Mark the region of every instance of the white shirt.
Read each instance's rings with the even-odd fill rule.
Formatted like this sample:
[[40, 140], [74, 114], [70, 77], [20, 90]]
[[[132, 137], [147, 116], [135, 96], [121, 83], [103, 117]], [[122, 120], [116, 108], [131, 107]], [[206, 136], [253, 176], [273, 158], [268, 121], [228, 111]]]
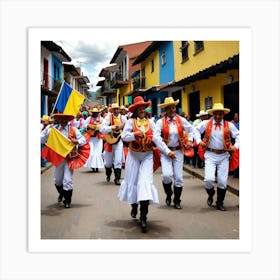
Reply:
[[[224, 120], [221, 121], [221, 129], [214, 129], [216, 128], [215, 123], [216, 125], [216, 122], [213, 118], [213, 124], [211, 136], [208, 147], [213, 149], [217, 149], [220, 150], [224, 149], [223, 138], [223, 136]], [[229, 127], [230, 129], [230, 133], [232, 138], [235, 138], [235, 142], [234, 146], [239, 149], [239, 131], [232, 123], [228, 122]], [[207, 124], [210, 120], [205, 120], [195, 127], [196, 130], [201, 134], [205, 131]], [[200, 137], [197, 141], [198, 145], [201, 142], [201, 135]]]

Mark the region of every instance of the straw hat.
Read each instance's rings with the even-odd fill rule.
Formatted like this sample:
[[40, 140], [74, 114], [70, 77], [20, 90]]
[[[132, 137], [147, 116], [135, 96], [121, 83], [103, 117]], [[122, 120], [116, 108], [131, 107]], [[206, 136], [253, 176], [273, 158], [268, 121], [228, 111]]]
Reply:
[[222, 103], [215, 103], [212, 109], [207, 110], [208, 114], [213, 115], [214, 112], [217, 111], [223, 111], [225, 115], [226, 114], [230, 112], [230, 109], [226, 108], [225, 109]]
[[121, 105], [120, 109], [123, 110], [123, 109], [126, 110], [126, 107], [123, 105]]
[[41, 119], [41, 121], [46, 121], [50, 120], [50, 117], [47, 115], [43, 115]]
[[102, 111], [108, 108], [108, 106], [104, 105], [102, 105], [100, 109]]
[[175, 101], [174, 101], [173, 97], [166, 97], [164, 101], [164, 103], [160, 104], [158, 104], [158, 107], [162, 108], [166, 108], [166, 107], [175, 105], [175, 106], [179, 103], [179, 99]]
[[151, 102], [147, 101], [149, 102], [145, 102], [142, 96], [139, 96], [135, 97], [135, 98], [132, 105], [130, 106], [129, 107], [129, 111], [133, 113], [135, 109], [140, 108], [138, 107], [144, 106], [146, 109], [149, 105], [150, 107]]
[[56, 120], [61, 120], [59, 119], [65, 118], [69, 119], [69, 121], [74, 119], [75, 118], [74, 115], [62, 114], [63, 113], [59, 113], [52, 115], [52, 118]]
[[202, 110], [198, 113], [200, 114], [196, 114], [196, 117], [199, 117], [204, 116], [209, 114], [205, 111], [203, 110]]
[[96, 108], [94, 108], [90, 111], [93, 113], [99, 113], [101, 111], [97, 109], [99, 108], [94, 107]]
[[120, 108], [118, 104], [119, 103], [112, 103], [111, 109], [119, 109]]

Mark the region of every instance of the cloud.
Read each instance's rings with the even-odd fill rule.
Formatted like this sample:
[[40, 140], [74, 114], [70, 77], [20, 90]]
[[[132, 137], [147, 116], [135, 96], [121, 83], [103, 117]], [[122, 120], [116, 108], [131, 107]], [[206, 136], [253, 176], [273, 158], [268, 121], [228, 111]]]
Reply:
[[96, 87], [97, 82], [103, 78], [98, 76], [102, 69], [110, 65], [110, 60], [111, 60], [119, 45], [121, 45], [116, 42], [98, 41], [91, 41], [89, 40], [85, 41], [77, 40], [75, 41], [54, 41], [57, 45], [61, 46], [64, 50], [72, 59], [71, 63], [77, 67], [81, 67], [81, 71], [84, 73], [82, 74], [88, 77], [92, 86], [91, 91], [95, 91], [100, 87]]

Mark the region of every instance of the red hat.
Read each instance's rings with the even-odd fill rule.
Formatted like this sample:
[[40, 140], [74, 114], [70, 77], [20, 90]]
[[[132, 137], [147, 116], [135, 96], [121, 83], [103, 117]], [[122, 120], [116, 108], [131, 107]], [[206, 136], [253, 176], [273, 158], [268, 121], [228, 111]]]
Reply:
[[69, 120], [69, 121], [75, 118], [74, 115], [66, 114], [59, 113], [52, 115], [52, 118], [56, 120], [58, 120], [62, 118], [70, 119]]
[[151, 102], [147, 101], [149, 102], [145, 102], [143, 98], [140, 96], [139, 96], [135, 97], [135, 98], [132, 105], [129, 107], [129, 111], [133, 113], [135, 109], [140, 108], [138, 107], [144, 106], [146, 109], [149, 105], [150, 107]]

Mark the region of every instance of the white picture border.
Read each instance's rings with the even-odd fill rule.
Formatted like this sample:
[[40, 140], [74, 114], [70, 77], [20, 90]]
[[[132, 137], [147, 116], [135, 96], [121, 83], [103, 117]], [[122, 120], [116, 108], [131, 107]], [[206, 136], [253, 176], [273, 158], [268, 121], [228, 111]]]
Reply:
[[[29, 107], [35, 109], [29, 111], [29, 203], [29, 238], [28, 247], [30, 252], [250, 252], [252, 243], [252, 176], [247, 176], [251, 173], [250, 164], [252, 158], [251, 150], [252, 132], [252, 109], [248, 105], [252, 99], [252, 58], [252, 31], [248, 28], [152, 28], [121, 28], [117, 27], [113, 28], [60, 28], [28, 28], [29, 64], [28, 70], [29, 84]], [[40, 187], [40, 167], [38, 154], [40, 145], [36, 136], [39, 129], [38, 116], [40, 116], [40, 95], [36, 94], [40, 85], [40, 63], [41, 59], [40, 46], [41, 40], [86, 40], [90, 33], [95, 35], [97, 41], [118, 41], [119, 34], [126, 34], [132, 42], [138, 42], [152, 40], [183, 40], [186, 33], [188, 40], [231, 40], [240, 42], [240, 75], [239, 79], [240, 91], [240, 114], [242, 119], [241, 134], [241, 148], [240, 193], [239, 215], [240, 219], [240, 238], [236, 240], [124, 240], [83, 240], [79, 239], [73, 240], [41, 240], [40, 223]], [[241, 168], [246, 166], [246, 176]], [[174, 245], [180, 242], [180, 246]]]
[[[280, 234], [279, 149], [279, 91], [279, 66], [280, 4], [278, 0], [225, 0], [221, 1], [185, 0], [168, 1], [164, 0], [95, 1], [51, 0], [30, 1], [24, 0], [0, 0], [0, 78], [0, 114], [1, 118], [0, 159], [0, 279], [7, 280], [13, 279], [44, 280], [57, 279], [78, 280], [91, 279], [118, 279], [122, 280], [141, 279], [173, 280], [177, 279], [250, 280], [279, 280], [280, 247], [279, 238]], [[27, 113], [37, 109], [29, 105], [28, 80], [28, 27], [97, 27], [102, 26], [113, 27], [117, 25], [126, 27], [149, 26], [161, 27], [210, 27], [225, 28], [234, 27], [251, 29], [252, 41], [251, 58], [253, 66], [251, 70], [252, 84], [252, 99], [248, 100], [248, 104], [241, 104], [245, 113], [241, 120], [242, 126], [249, 115], [252, 136], [251, 149], [252, 158], [247, 162], [243, 176], [247, 177], [247, 167], [250, 184], [252, 179], [252, 205], [244, 205], [252, 210], [252, 239], [251, 250], [245, 254], [236, 252], [194, 253], [150, 253], [33, 253], [29, 253], [29, 205], [35, 205], [33, 209], [40, 209], [40, 201], [29, 201], [29, 185], [38, 181], [29, 181], [30, 173], [28, 160], [30, 144], [29, 116], [36, 115], [36, 121], [39, 114]], [[39, 173], [39, 158], [33, 171]], [[241, 177], [242, 189], [246, 188]], [[127, 34], [120, 34], [124, 39]], [[37, 88], [36, 95], [41, 95]]]

